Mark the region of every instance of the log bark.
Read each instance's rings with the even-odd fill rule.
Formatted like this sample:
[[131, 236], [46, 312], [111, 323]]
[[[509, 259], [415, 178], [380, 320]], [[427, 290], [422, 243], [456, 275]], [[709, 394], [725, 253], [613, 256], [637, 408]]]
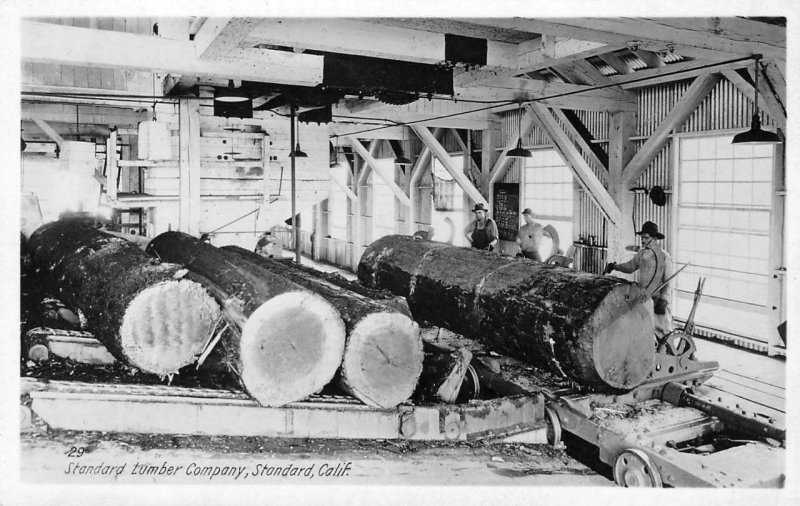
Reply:
[[555, 266], [427, 241], [414, 241], [408, 236], [386, 236], [372, 243], [362, 256], [358, 269], [359, 281], [369, 287], [386, 288], [396, 294], [406, 296], [415, 319], [425, 320], [482, 342], [499, 352], [522, 359], [533, 365], [550, 369], [588, 387], [599, 389], [631, 389], [642, 383], [650, 373], [654, 359], [654, 340], [651, 302], [636, 285], [617, 278], [600, 276]]
[[315, 277], [320, 278], [335, 285], [373, 300], [378, 303], [393, 309], [410, 317], [413, 317], [405, 297], [397, 295], [388, 290], [383, 289], [369, 288], [355, 281], [351, 281], [336, 273], [330, 272], [323, 272], [301, 264], [297, 264], [293, 259], [284, 259], [270, 258], [272, 261], [289, 266], [294, 269], [307, 273]]
[[117, 359], [150, 373], [165, 375], [176, 373], [182, 367], [192, 363], [219, 316], [220, 309], [214, 299], [200, 284], [182, 278], [185, 271], [179, 265], [156, 262], [130, 242], [106, 234], [88, 225], [77, 222], [57, 221], [42, 226], [31, 235], [28, 246], [33, 261], [54, 296], [69, 306], [83, 312], [90, 330]]
[[410, 317], [360, 294], [351, 291], [318, 276], [316, 271], [307, 268], [299, 269], [293, 264], [275, 261], [236, 246], [226, 246], [221, 249], [226, 253], [251, 264], [255, 268], [279, 275], [321, 296], [336, 308], [344, 321], [347, 335], [343, 361], [337, 379], [340, 387], [368, 405], [383, 408], [391, 408], [408, 399], [414, 391], [422, 369], [423, 351], [419, 327]]
[[455, 403], [459, 393], [472, 358], [472, 354], [467, 348], [449, 348], [438, 346], [427, 341], [423, 341], [424, 358], [423, 368], [414, 397], [427, 401]]
[[225, 363], [239, 378], [248, 393], [264, 406], [278, 406], [302, 399], [320, 390], [332, 380], [342, 360], [345, 340], [344, 325], [337, 311], [324, 299], [281, 276], [255, 268], [251, 264], [187, 234], [176, 232], [168, 232], [153, 238], [146, 251], [162, 259], [181, 264], [195, 273], [207, 279], [225, 295], [224, 307], [236, 306], [246, 318], [240, 332], [229, 333], [221, 343]]

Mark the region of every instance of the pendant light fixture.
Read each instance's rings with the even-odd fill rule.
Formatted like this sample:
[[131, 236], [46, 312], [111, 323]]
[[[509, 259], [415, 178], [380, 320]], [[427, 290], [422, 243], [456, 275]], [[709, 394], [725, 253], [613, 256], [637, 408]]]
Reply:
[[402, 136], [402, 140], [400, 146], [400, 152], [398, 157], [394, 161], [395, 164], [400, 165], [410, 165], [412, 164], [411, 160], [403, 156], [403, 146], [405, 138], [405, 127], [401, 126]]
[[299, 136], [300, 130], [299, 125], [299, 121], [295, 121], [296, 127], [296, 143], [295, 148], [290, 155], [295, 158], [307, 158], [307, 154], [301, 150], [299, 140]]
[[522, 158], [528, 158], [532, 157], [532, 153], [529, 150], [522, 147], [521, 134], [521, 122], [523, 110], [522, 109], [522, 102], [519, 103], [518, 128], [518, 140], [516, 148], [509, 150], [506, 154], [507, 157]]
[[754, 112], [752, 117], [750, 130], [735, 135], [731, 144], [748, 144], [752, 145], [769, 144], [776, 144], [782, 142], [777, 133], [763, 130], [761, 128], [760, 114], [758, 104], [758, 99], [759, 95], [758, 88], [758, 82], [760, 70], [759, 67], [760, 56], [755, 58], [754, 107]]
[[249, 98], [244, 92], [241, 87], [239, 88], [235, 88], [234, 81], [230, 78], [227, 88], [216, 88], [215, 93], [214, 100], [220, 102], [234, 103], [247, 101]]

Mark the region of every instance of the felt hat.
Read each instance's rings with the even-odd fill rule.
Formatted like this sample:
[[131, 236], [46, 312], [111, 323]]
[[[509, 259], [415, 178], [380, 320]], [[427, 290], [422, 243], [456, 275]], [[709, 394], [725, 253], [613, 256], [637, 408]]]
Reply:
[[657, 239], [664, 239], [665, 235], [658, 231], [658, 226], [654, 223], [650, 221], [646, 221], [642, 226], [642, 230], [636, 233], [636, 235], [641, 235], [645, 233]]
[[488, 212], [488, 211], [482, 203], [477, 203], [472, 211], [474, 212], [481, 211]]
[[532, 215], [534, 214], [531, 208], [527, 208], [520, 214], [525, 215]]

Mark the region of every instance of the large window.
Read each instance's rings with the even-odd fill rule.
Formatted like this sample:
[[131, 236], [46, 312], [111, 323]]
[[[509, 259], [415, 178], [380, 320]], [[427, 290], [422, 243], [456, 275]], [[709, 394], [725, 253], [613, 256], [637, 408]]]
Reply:
[[[553, 149], [539, 149], [532, 151], [532, 157], [527, 159], [523, 176], [522, 203], [522, 208], [530, 208], [534, 211], [537, 221], [545, 225], [552, 225], [558, 233], [560, 242], [560, 247], [563, 251], [567, 250], [573, 239], [573, 176], [571, 171], [559, 154]], [[546, 237], [540, 249], [543, 259], [547, 258], [551, 250], [551, 242]]]
[[676, 315], [686, 317], [691, 306], [691, 299], [699, 277], [705, 277], [704, 298], [697, 310], [696, 321], [707, 326], [761, 340], [765, 340], [767, 319], [766, 312], [769, 271], [769, 241], [772, 201], [773, 146], [731, 145], [732, 135], [703, 137], [684, 137], [679, 140], [677, 264], [692, 264], [676, 279], [677, 295]]

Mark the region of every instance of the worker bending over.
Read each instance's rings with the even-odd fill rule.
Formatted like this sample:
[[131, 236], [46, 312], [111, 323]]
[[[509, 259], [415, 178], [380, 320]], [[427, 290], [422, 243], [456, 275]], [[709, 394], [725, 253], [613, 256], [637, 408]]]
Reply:
[[498, 229], [495, 223], [492, 219], [487, 217], [487, 211], [482, 203], [477, 203], [473, 210], [477, 218], [470, 222], [464, 230], [465, 236], [470, 243], [471, 247], [482, 250], [493, 251], [499, 239]]
[[644, 223], [641, 231], [636, 233], [641, 237], [642, 247], [630, 261], [622, 263], [612, 263], [607, 264], [604, 274], [616, 271], [627, 273], [638, 272], [636, 283], [652, 298], [654, 305], [654, 325], [656, 337], [661, 338], [672, 331], [672, 317], [669, 305], [671, 290], [671, 283], [663, 284], [672, 274], [672, 257], [655, 241], [665, 238], [663, 234], [658, 231], [658, 226], [654, 223], [649, 221]]

